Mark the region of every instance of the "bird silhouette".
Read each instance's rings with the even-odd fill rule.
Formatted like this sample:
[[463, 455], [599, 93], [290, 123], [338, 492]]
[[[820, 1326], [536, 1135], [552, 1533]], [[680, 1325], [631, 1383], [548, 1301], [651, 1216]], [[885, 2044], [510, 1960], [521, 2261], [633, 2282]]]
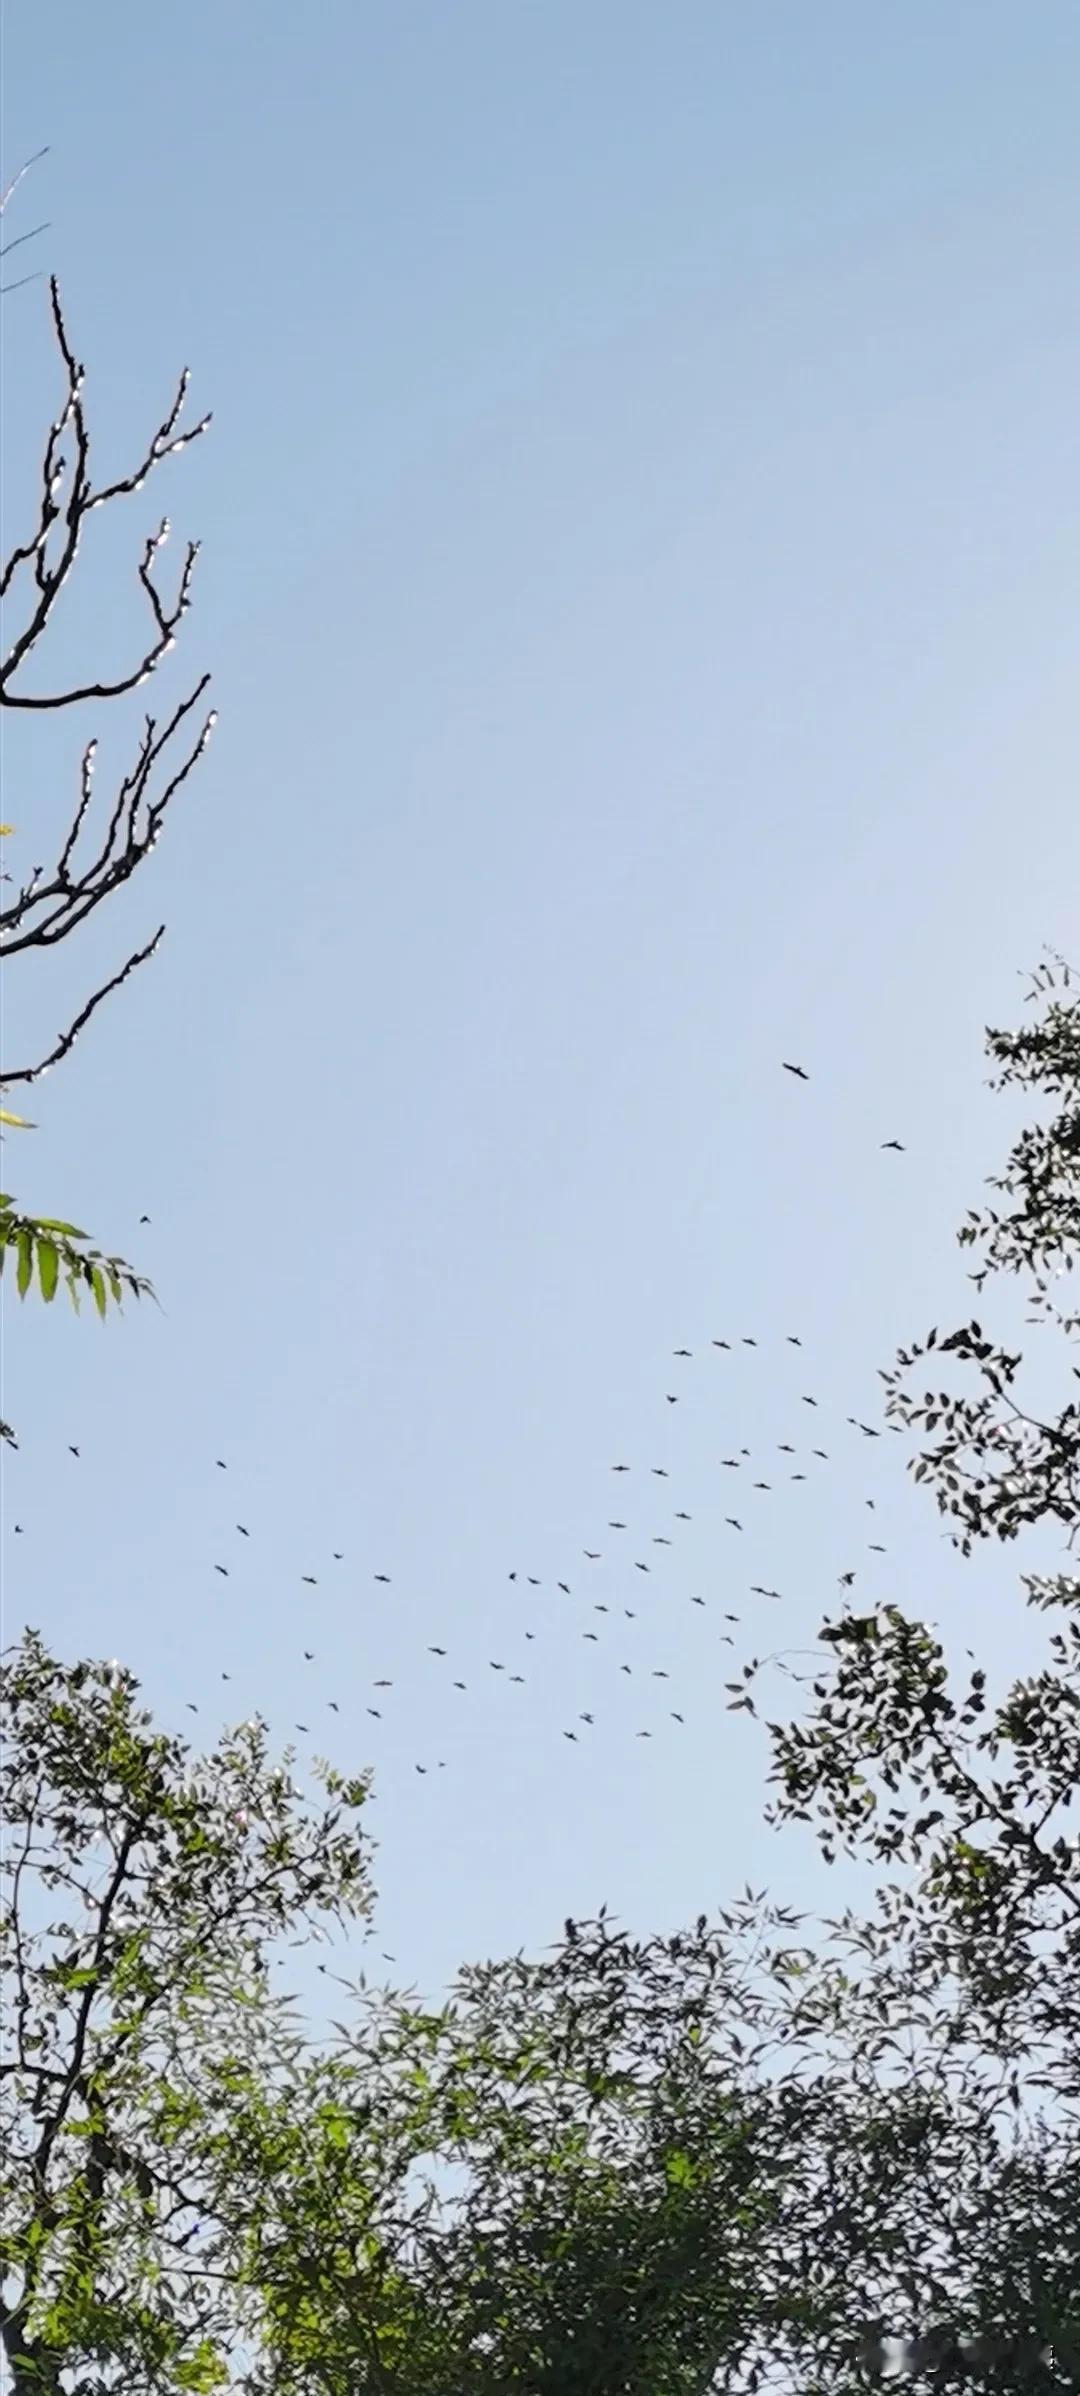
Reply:
[[655, 1467], [649, 1469], [655, 1477], [670, 1477], [666, 1468], [661, 1468]]
[[728, 1525], [741, 1532], [743, 1527], [740, 1522], [735, 1518], [728, 1517], [724, 1519]]
[[892, 1150], [902, 1154], [906, 1152], [902, 1143], [895, 1139], [890, 1139], [881, 1143], [882, 1150]]
[[689, 1522], [692, 1518], [689, 1513], [681, 1510], [676, 1510], [675, 1519], [681, 1521]]
[[851, 1587], [856, 1577], [855, 1570], [849, 1570], [838, 1576], [839, 1585], [843, 1587]]
[[684, 1717], [681, 1712], [672, 1710], [671, 1718], [681, 1724], [684, 1724]]
[[635, 1559], [635, 1568], [644, 1573], [648, 1573], [649, 1569], [647, 1563]]
[[608, 1527], [620, 1531], [626, 1530], [627, 1526], [625, 1522], [612, 1520], [608, 1522]]
[[301, 1576], [301, 1580], [304, 1585], [317, 1586], [317, 1581], [316, 1576], [306, 1574]]
[[803, 1344], [799, 1335], [786, 1335], [787, 1343], [801, 1348]]
[[569, 1585], [561, 1581], [556, 1584], [561, 1592], [568, 1595], [571, 1594]]
[[663, 1535], [653, 1535], [653, 1544], [663, 1544], [670, 1547], [673, 1544], [671, 1540]]
[[246, 1538], [250, 1536], [249, 1531], [246, 1526], [237, 1523], [236, 1528], [239, 1534]]
[[373, 1576], [376, 1583], [380, 1583], [386, 1585], [390, 1585], [391, 1576], [381, 1573], [377, 1573]]
[[433, 1645], [429, 1647], [428, 1652], [436, 1656], [441, 1658], [446, 1656], [447, 1652], [443, 1647]]
[[718, 1349], [730, 1352], [730, 1343], [726, 1340], [713, 1338], [711, 1344]]
[[676, 1358], [689, 1359], [692, 1355], [692, 1351], [686, 1348], [678, 1348], [673, 1353]]
[[80, 1457], [80, 1450], [78, 1446], [69, 1444], [69, 1453], [77, 1459]]
[[806, 1405], [817, 1408], [818, 1403], [817, 1399], [811, 1395], [804, 1394], [801, 1401]]
[[782, 1061], [783, 1069], [794, 1077], [806, 1082], [810, 1078], [806, 1070], [798, 1064]]
[[583, 1549], [583, 1555], [589, 1560], [601, 1560], [601, 1555], [599, 1551], [591, 1551]]
[[381, 1720], [382, 1716], [380, 1710], [369, 1706], [366, 1710], [369, 1715], [373, 1718]]
[[229, 1577], [228, 1568], [219, 1563], [214, 1566], [215, 1571], [223, 1577]]
[[673, 1405], [679, 1402], [677, 1396], [670, 1393], [666, 1393], [666, 1401], [669, 1405]]

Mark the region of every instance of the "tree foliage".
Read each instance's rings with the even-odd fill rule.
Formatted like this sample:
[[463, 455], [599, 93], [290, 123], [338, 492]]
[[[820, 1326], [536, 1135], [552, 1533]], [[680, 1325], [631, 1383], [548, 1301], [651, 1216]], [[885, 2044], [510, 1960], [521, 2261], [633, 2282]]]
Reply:
[[261, 1722], [238, 1725], [203, 1759], [149, 1722], [132, 1675], [116, 1665], [60, 1665], [31, 1633], [5, 1662], [3, 1994], [9, 2049], [3, 2065], [0, 2332], [15, 2396], [59, 2396], [60, 2390], [206, 2391], [225, 2383], [237, 2309], [225, 2266], [229, 2251], [215, 2197], [218, 2147], [227, 2133], [233, 2093], [256, 2071], [264, 2081], [289, 2047], [289, 2021], [269, 1991], [273, 1942], [361, 1912], [369, 1900], [368, 1857], [356, 1819], [367, 1785], [329, 1776], [325, 1804], [314, 1812], [302, 1804], [286, 1763], [272, 1763]]

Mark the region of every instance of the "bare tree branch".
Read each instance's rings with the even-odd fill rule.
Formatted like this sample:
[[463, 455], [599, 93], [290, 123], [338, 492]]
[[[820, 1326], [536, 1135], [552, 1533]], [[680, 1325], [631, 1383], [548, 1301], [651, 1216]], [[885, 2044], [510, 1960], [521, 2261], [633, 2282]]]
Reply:
[[[138, 577], [151, 605], [156, 637], [130, 670], [110, 680], [100, 678], [48, 695], [25, 693], [13, 687], [20, 668], [39, 642], [73, 567], [86, 521], [93, 511], [116, 498], [136, 493], [163, 459], [189, 446], [208, 428], [209, 414], [184, 432], [176, 429], [188, 388], [188, 370], [182, 372], [173, 402], [135, 468], [95, 490], [89, 470], [89, 436], [83, 401], [84, 370], [71, 348], [56, 281], [49, 280], [53, 327], [66, 377], [65, 399], [45, 441], [38, 520], [34, 532], [11, 552], [0, 571], [0, 597], [7, 596], [22, 568], [32, 567], [37, 600], [0, 669], [0, 704], [24, 708], [60, 708], [88, 699], [118, 696], [135, 688], [152, 671], [171, 647], [176, 628], [188, 608], [197, 544], [189, 545], [172, 608], [163, 606], [150, 575], [154, 557], [168, 536], [168, 519], [146, 543]], [[71, 465], [60, 447], [69, 435], [75, 456]]]
[[195, 736], [181, 751], [174, 769], [155, 796], [153, 789], [156, 768], [209, 687], [209, 675], [205, 675], [161, 727], [148, 715], [135, 761], [120, 784], [110, 815], [105, 819], [96, 853], [75, 864], [75, 853], [83, 833], [93, 793], [97, 741], [91, 740], [82, 754], [79, 797], [57, 863], [49, 874], [38, 864], [11, 903], [0, 909], [0, 942], [8, 958], [32, 947], [51, 947], [77, 928], [103, 900], [123, 884], [155, 845], [169, 801], [188, 778], [205, 750], [216, 720], [214, 710], [208, 711]]
[[[209, 414], [185, 429], [181, 422], [189, 387], [188, 371], [181, 374], [168, 407], [131, 467], [98, 484], [93, 479], [84, 395], [85, 373], [70, 339], [55, 277], [50, 282], [52, 328], [63, 371], [62, 401], [46, 435], [41, 462], [36, 521], [0, 566], [0, 596], [18, 609], [23, 621], [0, 668], [0, 705], [32, 712], [56, 711], [90, 701], [120, 699], [143, 683], [171, 651], [190, 602], [198, 542], [186, 545], [175, 590], [166, 597], [159, 588], [155, 564], [170, 532], [167, 517], [146, 537], [136, 571], [150, 614], [150, 629], [126, 669], [79, 678], [59, 690], [23, 690], [21, 673], [45, 646], [55, 607], [72, 574], [86, 524], [96, 510], [139, 493], [161, 461], [188, 447], [209, 426]], [[215, 714], [203, 706], [211, 677], [205, 673], [163, 718], [148, 713], [133, 757], [95, 829], [93, 802], [99, 740], [92, 736], [82, 751], [76, 801], [53, 864], [35, 863], [16, 891], [8, 874], [0, 916], [0, 946], [8, 959], [30, 949], [49, 950], [76, 931], [122, 885], [154, 848], [169, 804], [197, 766], [214, 726]], [[0, 1084], [32, 1082], [66, 1057], [100, 1003], [156, 951], [164, 926], [94, 993], [41, 1061], [0, 1073]], [[8, 200], [33, 160], [13, 180], [3, 198]]]
[[66, 1032], [59, 1037], [54, 1047], [44, 1059], [32, 1066], [3, 1072], [0, 1089], [18, 1083], [34, 1083], [68, 1054], [99, 1005], [107, 996], [123, 985], [135, 970], [154, 955], [164, 935], [166, 926], [162, 924], [149, 942], [141, 949], [130, 956], [122, 968], [97, 990], [84, 1005]]

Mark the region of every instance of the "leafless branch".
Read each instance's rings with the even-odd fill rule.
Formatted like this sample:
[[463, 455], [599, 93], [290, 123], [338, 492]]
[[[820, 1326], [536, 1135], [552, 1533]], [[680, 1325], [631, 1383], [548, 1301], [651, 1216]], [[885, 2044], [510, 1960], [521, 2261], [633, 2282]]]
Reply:
[[[170, 801], [190, 776], [207, 746], [215, 721], [214, 710], [204, 716], [193, 739], [178, 740], [209, 686], [206, 674], [161, 727], [148, 715], [135, 760], [120, 784], [110, 813], [104, 820], [95, 854], [77, 857], [91, 804], [98, 743], [91, 739], [81, 759], [79, 797], [56, 864], [49, 872], [37, 864], [12, 901], [0, 910], [0, 945], [7, 958], [33, 947], [52, 947], [72, 932], [127, 879], [155, 845]], [[154, 789], [157, 768], [175, 744], [176, 761], [161, 789]]]
[[18, 187], [36, 163], [48, 154], [49, 145], [45, 145], [23, 163], [0, 194], [0, 218]]
[[164, 935], [165, 927], [163, 923], [149, 942], [141, 949], [130, 956], [122, 968], [97, 990], [83, 1006], [65, 1033], [60, 1036], [53, 1048], [42, 1060], [32, 1066], [3, 1072], [0, 1088], [15, 1084], [35, 1082], [68, 1054], [99, 1005], [109, 995], [124, 984], [135, 970], [154, 955]]
[[[136, 573], [150, 614], [150, 630], [127, 669], [87, 677], [50, 691], [22, 689], [21, 672], [46, 645], [54, 609], [72, 574], [88, 519], [100, 508], [138, 493], [162, 461], [188, 447], [209, 426], [209, 414], [187, 428], [181, 424], [190, 380], [185, 368], [162, 418], [130, 468], [96, 484], [90, 466], [90, 435], [84, 400], [85, 372], [71, 343], [55, 277], [50, 282], [51, 322], [63, 373], [62, 399], [44, 440], [35, 524], [0, 565], [0, 597], [18, 608], [22, 623], [0, 668], [0, 705], [33, 712], [56, 711], [89, 701], [119, 699], [144, 683], [172, 648], [189, 607], [198, 543], [188, 543], [172, 593], [162, 593], [156, 574], [158, 555], [170, 534], [167, 517], [145, 539]], [[34, 863], [16, 891], [8, 874], [0, 916], [0, 947], [7, 959], [30, 949], [49, 950], [74, 932], [128, 879], [157, 842], [167, 809], [201, 758], [216, 718], [204, 705], [210, 677], [205, 673], [164, 717], [147, 714], [134, 756], [95, 828], [94, 779], [99, 743], [95, 735], [82, 750], [76, 801], [54, 864]], [[66, 1057], [100, 1003], [155, 952], [164, 927], [97, 990], [41, 1062], [0, 1073], [0, 1083], [31, 1083]], [[31, 159], [7, 189], [5, 202], [33, 163]]]
[[[65, 375], [65, 396], [45, 442], [37, 523], [31, 535], [12, 550], [0, 571], [0, 597], [7, 597], [22, 569], [30, 568], [34, 587], [28, 618], [0, 668], [0, 704], [22, 708], [55, 709], [89, 699], [115, 697], [136, 688], [155, 668], [172, 645], [177, 628], [190, 603], [190, 587], [198, 546], [190, 543], [172, 605], [162, 603], [151, 572], [156, 553], [169, 535], [167, 518], [146, 543], [138, 572], [151, 609], [155, 637], [127, 672], [109, 679], [101, 677], [51, 694], [28, 693], [14, 687], [21, 667], [37, 646], [74, 565], [86, 520], [94, 510], [117, 498], [137, 493], [163, 459], [186, 448], [208, 428], [209, 413], [188, 430], [177, 430], [188, 387], [188, 370], [183, 371], [172, 403], [134, 469], [95, 489], [89, 469], [89, 436], [83, 398], [85, 371], [71, 347], [55, 278], [50, 279], [53, 328]], [[61, 446], [69, 438], [74, 453], [70, 462]]]

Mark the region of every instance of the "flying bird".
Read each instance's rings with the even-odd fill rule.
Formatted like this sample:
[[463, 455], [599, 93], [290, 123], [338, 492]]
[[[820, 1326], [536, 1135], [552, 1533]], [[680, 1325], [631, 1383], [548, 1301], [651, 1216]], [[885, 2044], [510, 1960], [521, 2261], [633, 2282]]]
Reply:
[[382, 1718], [381, 1712], [377, 1709], [369, 1706], [366, 1710], [369, 1715], [373, 1718], [381, 1720]]
[[635, 1559], [635, 1568], [646, 1574], [649, 1570], [647, 1563]]
[[78, 1446], [69, 1444], [69, 1452], [74, 1457], [78, 1459], [80, 1456], [80, 1450]]
[[722, 1339], [712, 1339], [711, 1344], [716, 1348], [730, 1352], [730, 1343]]
[[316, 1576], [306, 1575], [301, 1575], [301, 1580], [304, 1585], [317, 1586], [317, 1581]]
[[817, 1407], [818, 1402], [814, 1396], [804, 1394], [801, 1401], [811, 1407]]
[[660, 1535], [653, 1535], [653, 1544], [662, 1544], [670, 1546], [673, 1544], [670, 1538]]
[[391, 1576], [381, 1573], [376, 1573], [373, 1577], [376, 1582], [386, 1585], [390, 1585]]
[[590, 1551], [586, 1549], [582, 1551], [584, 1556], [589, 1560], [601, 1560], [601, 1553], [598, 1551]]
[[228, 1468], [225, 1461], [217, 1458], [216, 1463], [217, 1468], [224, 1470]]
[[670, 1404], [674, 1404], [678, 1402], [678, 1396], [670, 1393], [666, 1393], [666, 1402]]
[[493, 1661], [489, 1660], [490, 1668], [496, 1671], [501, 1671], [505, 1670], [505, 1665], [501, 1662]]
[[902, 1154], [906, 1152], [902, 1143], [895, 1139], [890, 1139], [881, 1143], [882, 1150], [892, 1150]]
[[680, 1348], [673, 1352], [676, 1358], [688, 1359], [692, 1356], [692, 1352], [685, 1348]]
[[215, 1564], [214, 1570], [223, 1577], [229, 1577], [228, 1570], [229, 1569], [220, 1564]]
[[854, 1570], [849, 1570], [838, 1576], [839, 1585], [843, 1587], [852, 1587], [856, 1574]]
[[438, 1657], [446, 1657], [447, 1651], [440, 1646], [431, 1645], [427, 1651]]
[[693, 1595], [689, 1601], [700, 1607], [704, 1607], [706, 1602], [702, 1596], [698, 1595]]
[[237, 1522], [236, 1528], [238, 1532], [246, 1538], [251, 1535], [246, 1527]]
[[561, 1592], [565, 1594], [571, 1594], [569, 1586], [560, 1580], [557, 1585]]
[[616, 1473], [626, 1473], [631, 1469], [627, 1464], [623, 1463], [614, 1464], [610, 1469]]
[[650, 1469], [652, 1473], [655, 1477], [670, 1477], [666, 1468], [659, 1468], [655, 1467]]
[[786, 1335], [787, 1343], [800, 1348], [803, 1344], [800, 1337], [791, 1334]]
[[626, 1523], [621, 1521], [609, 1521], [608, 1527], [621, 1531], [627, 1528]]
[[671, 1718], [675, 1720], [680, 1724], [684, 1724], [684, 1717], [681, 1712], [672, 1711]]
[[454, 1688], [460, 1691], [465, 1691], [467, 1685], [463, 1682], [459, 1680], [455, 1680], [453, 1683]]
[[738, 1519], [729, 1517], [724, 1519], [728, 1525], [741, 1532], [743, 1527]]
[[692, 1519], [689, 1513], [681, 1510], [676, 1510], [675, 1519], [688, 1522]]
[[782, 1061], [783, 1069], [794, 1077], [806, 1082], [810, 1078], [806, 1070], [798, 1064]]

